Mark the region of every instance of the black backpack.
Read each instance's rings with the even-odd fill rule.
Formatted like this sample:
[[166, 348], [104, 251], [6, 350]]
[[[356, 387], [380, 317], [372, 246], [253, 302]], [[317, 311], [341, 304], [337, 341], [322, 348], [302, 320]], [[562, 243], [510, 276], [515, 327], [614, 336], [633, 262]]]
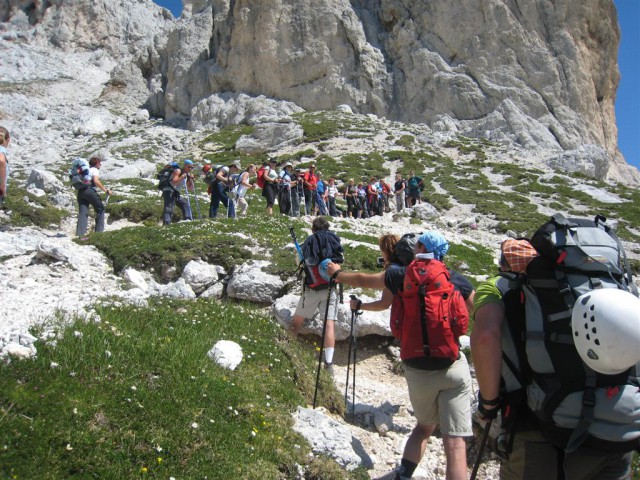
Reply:
[[163, 190], [167, 187], [171, 187], [170, 180], [172, 175], [175, 170], [179, 168], [179, 165], [174, 162], [169, 164], [168, 164], [157, 174], [157, 178], [159, 182], [157, 186], [158, 190]]

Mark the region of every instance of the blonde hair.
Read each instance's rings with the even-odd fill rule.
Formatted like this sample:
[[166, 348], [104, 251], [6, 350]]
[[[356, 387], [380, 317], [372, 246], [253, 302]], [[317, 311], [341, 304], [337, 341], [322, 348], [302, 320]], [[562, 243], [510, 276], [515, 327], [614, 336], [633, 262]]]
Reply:
[[251, 169], [257, 167], [253, 164], [249, 164], [246, 169], [246, 170], [248, 173]]
[[400, 238], [394, 234], [385, 234], [380, 237], [378, 241], [379, 247], [384, 256], [385, 260], [385, 268], [387, 268], [393, 263], [400, 263], [395, 251], [395, 245], [399, 242]]
[[8, 131], [5, 127], [0, 127], [0, 144], [4, 146], [7, 145], [10, 139], [10, 135]]

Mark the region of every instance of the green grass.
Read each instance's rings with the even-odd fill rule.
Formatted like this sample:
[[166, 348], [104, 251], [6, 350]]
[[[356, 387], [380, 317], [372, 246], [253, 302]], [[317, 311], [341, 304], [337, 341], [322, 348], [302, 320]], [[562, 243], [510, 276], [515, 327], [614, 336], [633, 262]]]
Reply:
[[[28, 226], [33, 225], [45, 228], [49, 228], [52, 226], [59, 226], [63, 219], [69, 215], [66, 211], [53, 206], [48, 200], [46, 196], [38, 197], [30, 193], [24, 188], [11, 184], [8, 190], [8, 194], [5, 198], [4, 207], [5, 211], [12, 211], [7, 224], [14, 226]], [[23, 200], [28, 197], [29, 204]]]
[[[322, 472], [322, 461], [309, 465], [307, 442], [292, 431], [291, 413], [299, 406], [311, 403], [315, 384], [315, 347], [294, 339], [255, 307], [204, 301], [190, 302], [165, 301], [152, 304], [149, 308], [123, 307], [98, 307], [101, 322], [76, 322], [59, 332], [55, 345], [38, 342], [38, 358], [0, 365], [0, 478], [22, 479], [99, 478], [155, 478], [264, 479], [293, 478], [297, 463]], [[231, 340], [241, 345], [245, 357], [235, 372], [221, 368], [207, 357], [207, 352], [217, 340]], [[319, 404], [337, 413], [343, 414], [342, 396], [323, 372], [319, 392]], [[345, 472], [316, 478], [347, 478]]]
[[362, 116], [348, 115], [333, 111], [319, 111], [315, 112], [306, 112], [293, 114], [292, 117], [300, 124], [303, 129], [304, 134], [303, 141], [308, 143], [325, 141], [341, 135], [349, 136], [354, 139], [354, 132], [358, 138], [372, 136], [376, 133], [376, 127], [372, 121]]

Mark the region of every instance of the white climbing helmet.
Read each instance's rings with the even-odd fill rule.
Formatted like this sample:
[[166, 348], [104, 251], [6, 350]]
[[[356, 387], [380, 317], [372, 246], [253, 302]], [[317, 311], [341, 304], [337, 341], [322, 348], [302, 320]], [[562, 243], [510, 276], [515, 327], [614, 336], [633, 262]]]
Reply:
[[572, 313], [572, 327], [574, 343], [583, 361], [595, 371], [603, 374], [612, 375], [623, 372], [640, 361], [640, 299], [627, 291], [611, 288], [595, 289], [582, 295], [576, 301]]

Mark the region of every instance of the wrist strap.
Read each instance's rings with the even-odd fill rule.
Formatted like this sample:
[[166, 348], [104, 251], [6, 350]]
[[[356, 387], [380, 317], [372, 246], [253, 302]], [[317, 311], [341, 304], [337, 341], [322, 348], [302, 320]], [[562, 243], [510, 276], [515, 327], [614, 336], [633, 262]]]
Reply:
[[490, 400], [487, 400], [483, 398], [480, 392], [478, 392], [479, 401], [479, 405], [480, 404], [488, 406], [497, 406], [501, 404], [502, 399], [500, 395], [494, 399]]
[[341, 272], [341, 270], [337, 270], [331, 277], [331, 280], [335, 280]]

